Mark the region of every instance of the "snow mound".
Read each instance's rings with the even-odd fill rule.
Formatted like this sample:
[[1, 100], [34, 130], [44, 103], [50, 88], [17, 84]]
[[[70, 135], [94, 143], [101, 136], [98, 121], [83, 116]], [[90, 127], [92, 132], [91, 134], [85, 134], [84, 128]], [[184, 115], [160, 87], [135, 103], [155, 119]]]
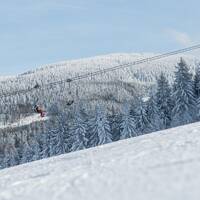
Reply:
[[94, 148], [30, 163], [0, 171], [0, 200], [21, 200], [25, 199], [34, 200], [40, 199], [45, 200], [75, 200], [79, 199], [84, 200], [123, 200], [162, 200], [186, 200], [190, 199], [194, 200], [198, 200], [200, 196], [200, 192], [199, 188], [200, 182], [200, 123], [196, 123], [190, 125], [184, 126], [155, 133]]

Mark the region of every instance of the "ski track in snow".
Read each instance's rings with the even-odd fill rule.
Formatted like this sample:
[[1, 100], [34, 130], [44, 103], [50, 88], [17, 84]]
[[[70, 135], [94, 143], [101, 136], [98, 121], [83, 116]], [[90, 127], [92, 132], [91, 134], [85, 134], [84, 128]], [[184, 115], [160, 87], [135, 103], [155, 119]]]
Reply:
[[48, 120], [48, 117], [45, 117], [41, 118], [39, 114], [33, 114], [35, 115], [28, 116], [24, 118], [19, 120], [19, 121], [13, 123], [9, 123], [5, 125], [0, 125], [0, 129], [13, 128], [19, 127], [21, 126], [25, 126], [35, 122], [44, 121]]
[[50, 158], [11, 168], [0, 171], [0, 199], [3, 200], [66, 200], [114, 200], [189, 200], [199, 200], [200, 196], [200, 175], [199, 171], [200, 167], [200, 123], [197, 123], [188, 125], [154, 133], [101, 146], [95, 148]]

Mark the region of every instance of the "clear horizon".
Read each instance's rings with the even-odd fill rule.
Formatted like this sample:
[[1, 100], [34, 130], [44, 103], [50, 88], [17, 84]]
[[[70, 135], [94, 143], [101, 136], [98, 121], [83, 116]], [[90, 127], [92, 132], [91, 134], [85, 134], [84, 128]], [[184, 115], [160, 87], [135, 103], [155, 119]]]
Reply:
[[172, 1], [162, 2], [155, 0], [153, 4], [147, 0], [143, 0], [139, 2], [128, 0], [98, 0], [94, 1], [90, 0], [85, 1], [81, 0], [74, 1], [70, 0], [59, 0], [55, 1], [51, 0], [36, 1], [28, 0], [18, 0], [14, 2], [10, 0], [5, 1], [0, 0], [1, 4], [0, 11], [0, 25], [0, 43], [1, 41], [0, 51], [1, 56], [0, 63], [0, 75], [13, 75], [21, 73], [49, 63], [54, 63], [62, 61], [96, 56], [114, 53], [139, 53], [144, 52], [161, 53], [186, 47], [200, 42], [200, 31], [199, 22], [200, 14], [198, 10], [200, 4], [197, 0], [185, 1]]

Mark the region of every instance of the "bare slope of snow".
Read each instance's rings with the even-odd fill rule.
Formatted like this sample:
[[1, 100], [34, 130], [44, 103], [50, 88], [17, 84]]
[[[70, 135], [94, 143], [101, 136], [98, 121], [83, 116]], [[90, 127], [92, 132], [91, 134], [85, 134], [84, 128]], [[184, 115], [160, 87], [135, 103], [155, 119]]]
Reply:
[[99, 200], [97, 199], [106, 200], [133, 200], [186, 200], [190, 199], [195, 200], [199, 200], [200, 196], [200, 175], [199, 171], [200, 167], [200, 123], [193, 124], [163, 131], [98, 147], [78, 152], [39, 161], [0, 171], [0, 200], [36, 200], [40, 199], [45, 200]]
[[0, 125], [0, 129], [13, 128], [17, 127], [24, 126], [28, 125], [34, 122], [44, 121], [48, 120], [48, 117], [45, 117], [41, 118], [39, 114], [35, 114], [28, 116], [21, 119], [13, 123], [9, 123], [5, 125], [1, 124]]

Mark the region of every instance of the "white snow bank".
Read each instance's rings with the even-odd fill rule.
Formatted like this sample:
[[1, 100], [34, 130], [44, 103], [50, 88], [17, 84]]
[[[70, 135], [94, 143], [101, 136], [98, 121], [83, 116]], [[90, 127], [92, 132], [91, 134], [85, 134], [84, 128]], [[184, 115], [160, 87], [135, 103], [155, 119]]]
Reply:
[[4, 200], [67, 200], [134, 200], [200, 200], [200, 175], [199, 171], [200, 167], [200, 123], [197, 123], [181, 127], [155, 133], [102, 146], [78, 152], [39, 161], [0, 171], [0, 199]]
[[33, 114], [35, 115], [28, 116], [19, 120], [19, 121], [13, 123], [9, 123], [4, 125], [0, 124], [0, 129], [13, 128], [19, 127], [22, 126], [28, 125], [35, 122], [44, 121], [48, 120], [48, 117], [45, 117], [41, 118], [39, 114]]

